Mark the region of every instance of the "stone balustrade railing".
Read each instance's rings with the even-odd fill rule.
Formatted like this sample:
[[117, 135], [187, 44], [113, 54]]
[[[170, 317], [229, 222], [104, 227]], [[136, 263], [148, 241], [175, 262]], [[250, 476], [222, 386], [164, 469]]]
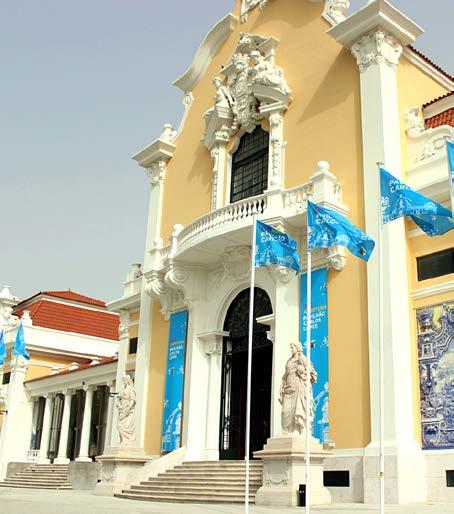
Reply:
[[170, 258], [175, 258], [191, 248], [208, 239], [221, 236], [225, 234], [239, 230], [250, 225], [252, 216], [257, 215], [263, 220], [279, 218], [286, 218], [298, 215], [305, 211], [304, 202], [308, 194], [313, 194], [313, 183], [309, 182], [291, 189], [280, 191], [274, 191], [242, 200], [211, 212], [197, 219], [192, 223], [184, 227], [180, 225], [175, 225], [170, 241], [170, 245], [163, 247], [161, 238], [157, 241], [154, 249], [150, 252], [153, 257], [153, 269], [158, 270], [165, 266]]

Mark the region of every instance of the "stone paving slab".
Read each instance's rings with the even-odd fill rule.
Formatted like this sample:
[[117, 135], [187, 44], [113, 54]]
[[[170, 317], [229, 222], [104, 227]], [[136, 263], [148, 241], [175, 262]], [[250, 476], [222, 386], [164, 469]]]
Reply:
[[[0, 514], [115, 514], [119, 513], [138, 514], [148, 513], [153, 514], [242, 514], [244, 507], [240, 505], [218, 505], [182, 504], [155, 503], [96, 496], [92, 492], [78, 491], [55, 491], [0, 488]], [[386, 514], [454, 514], [454, 504], [447, 505], [437, 504], [426, 504], [422, 505], [396, 506], [386, 506]], [[314, 507], [310, 510], [316, 514], [373, 514], [379, 511], [376, 506], [338, 504], [325, 507]], [[251, 505], [249, 514], [288, 514], [305, 513], [305, 508], [290, 508], [260, 507]]]

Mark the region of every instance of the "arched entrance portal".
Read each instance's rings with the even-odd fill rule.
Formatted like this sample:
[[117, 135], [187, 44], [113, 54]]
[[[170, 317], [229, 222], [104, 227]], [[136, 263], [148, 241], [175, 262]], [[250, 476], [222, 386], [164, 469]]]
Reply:
[[[223, 328], [231, 335], [225, 338], [223, 344], [220, 437], [220, 459], [244, 459], [245, 455], [246, 397], [247, 381], [247, 358], [249, 301], [250, 289], [245, 289], [237, 295], [229, 307]], [[267, 326], [255, 322], [253, 334], [252, 375], [251, 404], [251, 457], [253, 452], [262, 449], [270, 433], [271, 387], [272, 359], [273, 351], [272, 342], [267, 339]], [[254, 318], [272, 314], [272, 305], [267, 293], [261, 289], [255, 287], [255, 299]]]

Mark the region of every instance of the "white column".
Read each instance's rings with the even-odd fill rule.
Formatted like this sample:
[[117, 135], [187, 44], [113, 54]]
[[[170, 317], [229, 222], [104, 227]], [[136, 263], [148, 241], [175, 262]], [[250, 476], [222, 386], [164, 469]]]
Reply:
[[[402, 173], [401, 134], [396, 71], [404, 46], [412, 42], [421, 33], [421, 29], [389, 4], [377, 0], [329, 31], [337, 40], [350, 48], [357, 61], [360, 73], [364, 192], [366, 231], [377, 241], [379, 226], [379, 175], [375, 162], [382, 161], [390, 172], [400, 178]], [[384, 418], [386, 500], [390, 503], [424, 502], [426, 498], [425, 465], [419, 442], [415, 438], [414, 401], [418, 394], [413, 377], [414, 356], [411, 333], [405, 225], [401, 218], [385, 227], [382, 237], [383, 259], [384, 328], [385, 412]], [[379, 271], [378, 252], [374, 252], [367, 270], [371, 422], [371, 442], [366, 450], [365, 467], [365, 503], [378, 503], [379, 496], [378, 459], [380, 419], [379, 412], [379, 370], [377, 365], [379, 353]], [[388, 19], [386, 33], [382, 28], [382, 19]]]
[[[148, 216], [146, 241], [143, 270], [145, 274], [152, 266], [152, 258], [149, 251], [154, 247], [155, 240], [160, 236], [165, 176], [168, 161], [173, 155], [175, 148], [170, 139], [163, 134], [155, 142], [134, 156], [139, 165], [146, 169], [151, 186]], [[152, 300], [145, 290], [147, 280], [143, 280], [142, 284], [137, 353], [136, 360], [135, 379], [134, 383], [136, 392], [136, 436], [137, 446], [143, 448], [145, 436], [146, 413], [148, 390], [149, 364], [151, 343], [152, 317]]]
[[215, 143], [210, 152], [213, 159], [213, 172], [212, 195], [211, 207], [213, 211], [220, 208], [226, 204], [225, 189], [226, 176], [225, 172], [227, 160], [227, 154], [226, 145], [228, 141], [221, 134], [219, 137], [215, 137]]
[[270, 133], [269, 144], [269, 162], [268, 187], [268, 191], [277, 190], [282, 189], [284, 181], [283, 170], [284, 172], [284, 152], [285, 144], [283, 139], [284, 135], [283, 126], [283, 114], [285, 109], [282, 105], [280, 108], [269, 112]]
[[[290, 356], [290, 343], [294, 341], [299, 341], [299, 316], [300, 308], [299, 287], [298, 282], [293, 271], [287, 268], [276, 266], [272, 266], [269, 271], [275, 282], [276, 288], [274, 323], [273, 358], [272, 373], [271, 404], [271, 418], [270, 437], [277, 437], [281, 432], [281, 406], [279, 402], [279, 392], [283, 375], [285, 371], [285, 366], [287, 361]], [[273, 326], [272, 317], [268, 322], [261, 318], [263, 323]]]
[[218, 331], [211, 331], [199, 335], [198, 337], [204, 344], [205, 352], [209, 361], [208, 384], [206, 411], [206, 431], [205, 436], [206, 454], [205, 458], [209, 460], [219, 460], [219, 434], [220, 412], [220, 401], [222, 374], [222, 356], [223, 338], [228, 336], [228, 332]]
[[39, 463], [49, 463], [48, 454], [52, 417], [52, 411], [55, 394], [51, 393], [43, 396], [46, 398], [43, 420], [41, 439], [38, 457], [39, 459]]
[[[119, 340], [119, 348], [117, 368], [115, 384], [110, 387], [110, 393], [119, 392], [122, 383], [122, 379], [126, 373], [126, 364], [129, 346], [129, 312], [121, 310], [120, 315]], [[109, 443], [107, 443], [107, 436], [105, 447], [119, 445], [119, 436], [117, 428], [118, 416], [118, 411], [115, 407], [115, 397], [109, 397], [109, 412], [111, 416], [110, 426], [108, 423], [107, 430]]]
[[[114, 382], [107, 385], [109, 389], [108, 409], [107, 418], [107, 422], [105, 442], [103, 452], [104, 453], [107, 448], [111, 446], [113, 425], [113, 419], [115, 408], [115, 396], [111, 393], [115, 393], [115, 382]], [[118, 414], [117, 419], [118, 421]]]
[[76, 459], [76, 461], [85, 462], [91, 462], [92, 459], [89, 456], [90, 431], [91, 427], [92, 403], [93, 397], [93, 393], [96, 387], [97, 386], [83, 386], [86, 393], [83, 417], [83, 422], [82, 427], [80, 447], [79, 455]]
[[62, 419], [58, 451], [58, 455], [55, 460], [55, 464], [66, 464], [70, 461], [67, 457], [67, 448], [69, 432], [69, 428], [71, 407], [72, 397], [76, 391], [72, 390], [65, 390], [64, 393], [64, 403]]
[[3, 414], [2, 427], [0, 431], [0, 479], [4, 478], [8, 462], [15, 460], [25, 460], [27, 451], [30, 447], [30, 434], [29, 430], [32, 417], [32, 402], [28, 399], [23, 385], [28, 367], [28, 361], [20, 357], [11, 361], [11, 377], [7, 389], [5, 405], [0, 406], [5, 412]]

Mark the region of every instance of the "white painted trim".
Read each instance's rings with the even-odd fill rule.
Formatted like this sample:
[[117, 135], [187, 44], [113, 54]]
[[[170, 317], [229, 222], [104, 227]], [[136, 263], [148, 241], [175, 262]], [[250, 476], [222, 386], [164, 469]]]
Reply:
[[[72, 351], [65, 351], [65, 350], [46, 347], [31, 344], [27, 344], [27, 349], [31, 352], [38, 352], [52, 355], [61, 356], [65, 356], [74, 358], [91, 360], [94, 358], [99, 358], [101, 355], [94, 353], [80, 353]], [[116, 353], [114, 352], [112, 356]]]
[[454, 95], [450, 95], [439, 100], [429, 105], [423, 109], [424, 117], [425, 119], [429, 119], [451, 108], [454, 108]]
[[333, 457], [359, 457], [357, 456], [363, 457], [365, 454], [365, 449], [363, 448], [352, 448], [348, 449], [334, 449], [333, 452]]
[[454, 280], [441, 284], [429, 287], [422, 289], [414, 290], [411, 295], [412, 299], [418, 299], [445, 293], [452, 292], [454, 291]]
[[454, 85], [452, 80], [447, 77], [434, 66], [414, 52], [414, 50], [408, 47], [406, 47], [403, 52], [403, 56], [422, 71], [429, 75], [432, 78], [449, 91], [453, 89]]
[[214, 56], [218, 50], [235, 28], [239, 20], [233, 14], [229, 14], [215, 24], [213, 28], [208, 33], [203, 40], [195, 55], [194, 60], [186, 72], [172, 83], [179, 88], [185, 93], [191, 92], [202, 77], [210, 64]]
[[137, 293], [137, 294], [123, 298], [111, 301], [107, 305], [108, 310], [113, 312], [117, 312], [121, 310], [127, 310], [131, 312], [135, 312], [140, 309], [140, 302], [141, 292]]
[[68, 300], [56, 297], [50, 297], [44, 294], [42, 294], [24, 302], [15, 307], [15, 309], [23, 310], [27, 310], [28, 307], [40, 301], [44, 301], [46, 302], [60, 304], [64, 305], [92, 311], [110, 314], [106, 307], [98, 307], [94, 305], [90, 305], [75, 301]]
[[42, 327], [37, 325], [33, 325], [31, 330], [44, 331], [49, 332], [57, 335], [59, 334], [63, 334], [67, 336], [77, 336], [85, 338], [93, 342], [100, 342], [111, 343], [113, 346], [118, 345], [118, 338], [117, 340], [105, 338], [102, 338], [85, 334], [78, 332], [62, 331], [45, 327]]
[[32, 359], [29, 361], [29, 365], [31, 366], [35, 366], [42, 367], [50, 369], [56, 368], [57, 369], [63, 369], [67, 366], [65, 365], [51, 364], [37, 360]]
[[422, 451], [425, 456], [434, 455], [454, 455], [454, 449], [439, 449], [437, 450], [422, 450]]

